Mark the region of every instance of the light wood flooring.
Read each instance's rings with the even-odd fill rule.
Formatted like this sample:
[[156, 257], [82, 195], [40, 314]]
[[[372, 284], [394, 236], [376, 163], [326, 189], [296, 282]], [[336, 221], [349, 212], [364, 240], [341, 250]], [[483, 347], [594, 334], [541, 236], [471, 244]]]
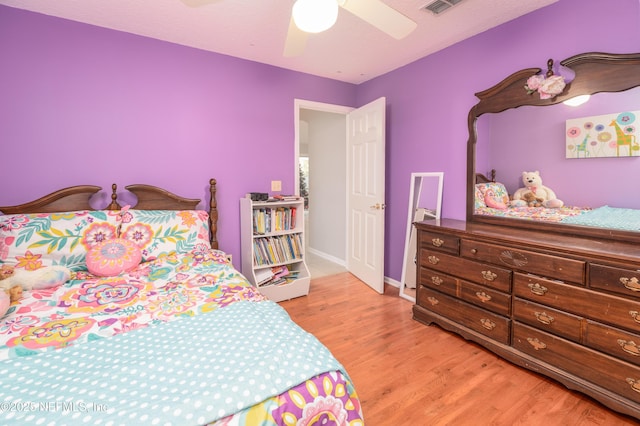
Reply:
[[612, 411], [588, 397], [568, 389], [556, 382], [507, 362], [481, 347], [436, 326], [426, 326], [412, 319], [412, 303], [398, 296], [398, 289], [386, 285], [385, 295], [380, 295], [347, 272], [312, 279], [310, 295], [281, 303], [295, 321], [325, 344], [344, 366], [354, 382], [361, 401], [366, 426], [475, 425], [627, 425], [638, 424], [635, 420]]

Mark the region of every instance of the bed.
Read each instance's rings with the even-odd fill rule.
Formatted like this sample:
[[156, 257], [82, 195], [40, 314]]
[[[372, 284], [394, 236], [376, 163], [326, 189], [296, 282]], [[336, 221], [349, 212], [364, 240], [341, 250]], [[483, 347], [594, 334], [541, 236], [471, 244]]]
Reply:
[[[565, 206], [558, 208], [535, 207], [521, 206], [517, 207], [509, 205], [509, 194], [504, 184], [500, 182], [496, 181], [496, 173], [494, 169], [487, 175], [476, 173], [476, 178], [474, 198], [474, 214], [487, 216], [539, 221], [546, 222], [566, 222], [573, 218], [591, 210], [590, 208], [571, 206]], [[501, 204], [504, 207], [493, 207]]]
[[[109, 424], [318, 425], [323, 424], [364, 425], [360, 404], [354, 386], [344, 368], [319, 341], [292, 322], [285, 310], [256, 291], [218, 248], [216, 182], [212, 178], [207, 211], [196, 209], [201, 200], [185, 198], [151, 185], [129, 185], [121, 195], [114, 183], [108, 195], [99, 186], [86, 185], [67, 188], [28, 203], [0, 208], [0, 266], [7, 269], [44, 270], [48, 268], [68, 268], [69, 279], [57, 286], [24, 291], [20, 300], [13, 302], [0, 322], [0, 416], [2, 424]], [[104, 274], [98, 267], [114, 266], [115, 260], [95, 264], [96, 246], [112, 245], [119, 240], [125, 248], [135, 245], [134, 255], [121, 256], [119, 265], [135, 260], [117, 275]], [[91, 203], [102, 196], [109, 204], [101, 209], [93, 209]], [[120, 199], [137, 199], [133, 206], [126, 205]]]

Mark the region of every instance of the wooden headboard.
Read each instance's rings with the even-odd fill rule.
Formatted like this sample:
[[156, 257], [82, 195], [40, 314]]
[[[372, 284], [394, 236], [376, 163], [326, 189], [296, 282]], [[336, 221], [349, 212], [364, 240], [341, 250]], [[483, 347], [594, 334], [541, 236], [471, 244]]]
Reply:
[[[35, 200], [20, 205], [8, 206], [0, 206], [0, 212], [7, 214], [42, 213], [50, 213], [81, 210], [95, 210], [90, 203], [90, 199], [103, 188], [98, 186], [88, 185], [79, 185], [58, 190]], [[155, 186], [142, 184], [135, 184], [124, 187], [137, 198], [137, 202], [132, 208], [143, 210], [195, 210], [201, 200], [182, 197], [171, 192]], [[210, 179], [209, 184], [210, 197], [209, 210], [210, 240], [212, 248], [218, 249], [217, 230], [218, 213], [216, 195], [217, 179]], [[120, 210], [122, 205], [118, 202], [117, 185], [113, 184], [111, 190], [111, 201], [106, 210]]]
[[497, 170], [493, 169], [489, 172], [490, 178], [480, 173], [476, 173], [475, 178], [475, 182], [476, 184], [480, 183], [484, 183], [495, 182], [496, 175], [496, 171]]

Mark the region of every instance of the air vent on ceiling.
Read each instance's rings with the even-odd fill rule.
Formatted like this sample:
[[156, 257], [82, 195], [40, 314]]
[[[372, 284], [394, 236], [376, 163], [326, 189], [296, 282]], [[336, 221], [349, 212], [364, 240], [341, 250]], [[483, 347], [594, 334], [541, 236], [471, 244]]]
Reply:
[[435, 15], [437, 15], [449, 9], [462, 1], [463, 0], [435, 0], [422, 8], [423, 10], [427, 10], [431, 12]]

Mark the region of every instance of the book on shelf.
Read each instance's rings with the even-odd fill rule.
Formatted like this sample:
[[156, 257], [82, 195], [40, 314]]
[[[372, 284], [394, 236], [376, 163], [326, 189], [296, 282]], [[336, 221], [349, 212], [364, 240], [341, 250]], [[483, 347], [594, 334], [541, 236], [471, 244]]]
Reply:
[[285, 265], [281, 265], [270, 268], [263, 269], [256, 271], [256, 278], [258, 287], [279, 285], [288, 283], [298, 278], [299, 274], [299, 271], [292, 271]]
[[276, 201], [297, 201], [302, 199], [302, 197], [294, 195], [278, 194], [272, 196], [272, 198]]

